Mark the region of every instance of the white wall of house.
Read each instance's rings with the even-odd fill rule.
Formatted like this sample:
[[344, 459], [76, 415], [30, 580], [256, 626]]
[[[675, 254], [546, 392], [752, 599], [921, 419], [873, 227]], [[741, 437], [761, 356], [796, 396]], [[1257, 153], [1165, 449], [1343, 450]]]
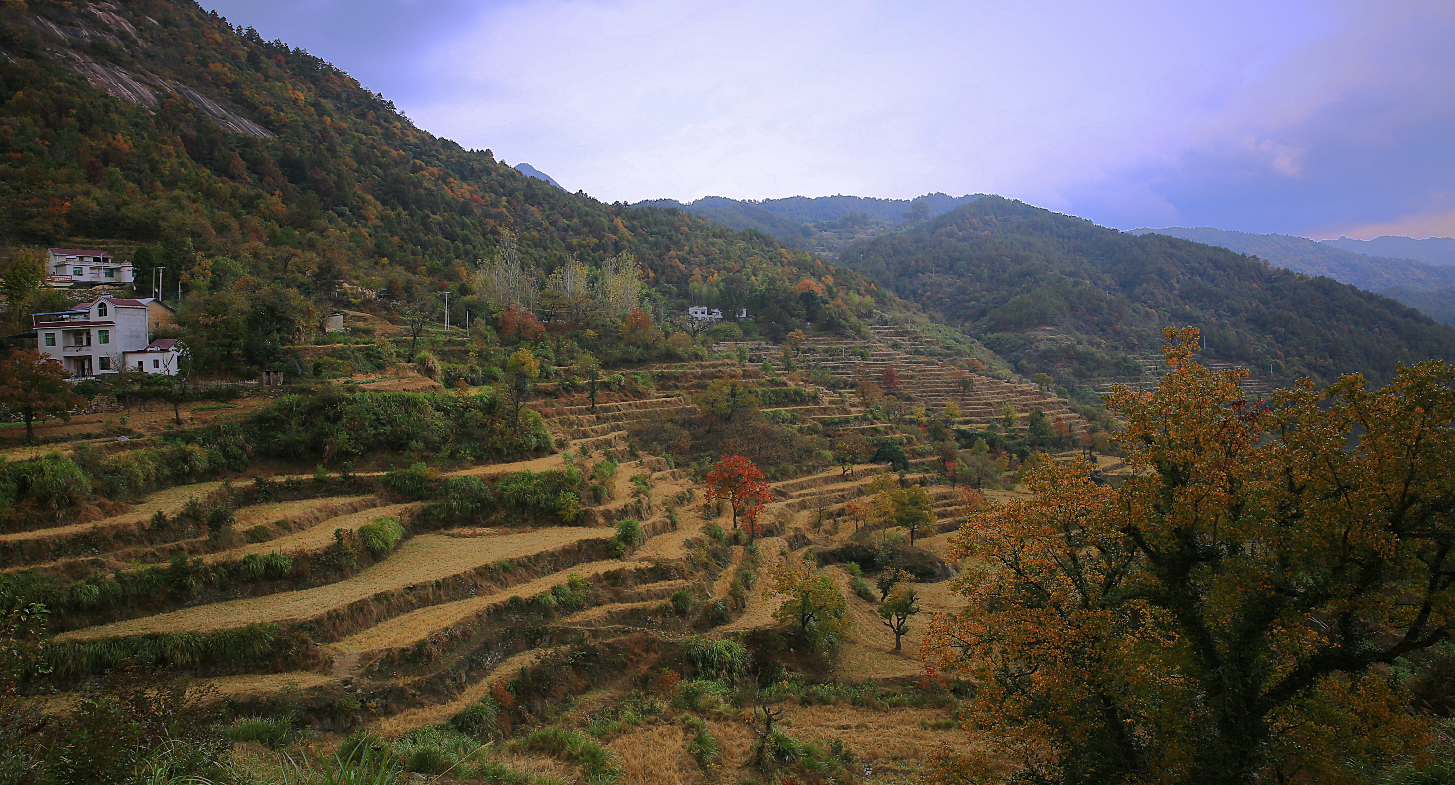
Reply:
[[125, 367], [149, 374], [176, 375], [180, 362], [181, 354], [177, 346], [165, 350], [153, 349], [125, 352], [124, 361]]
[[150, 343], [147, 306], [133, 301], [116, 302], [111, 298], [102, 298], [91, 303], [79, 304], [70, 311], [58, 314], [35, 314], [34, 319], [38, 348], [42, 355], [58, 360], [74, 378], [120, 372], [127, 351], [144, 350]]
[[130, 262], [117, 262], [106, 252], [75, 249], [48, 249], [48, 282], [55, 287], [107, 285], [131, 285], [134, 281], [134, 269]]

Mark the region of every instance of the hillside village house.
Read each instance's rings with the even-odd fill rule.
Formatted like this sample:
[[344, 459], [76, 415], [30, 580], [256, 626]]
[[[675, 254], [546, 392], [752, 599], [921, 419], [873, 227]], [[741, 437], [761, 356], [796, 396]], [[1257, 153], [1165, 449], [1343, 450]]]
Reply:
[[134, 271], [130, 262], [115, 262], [108, 252], [82, 249], [49, 248], [48, 252], [47, 283], [54, 288], [85, 287], [100, 285], [128, 286], [134, 282]]
[[[724, 316], [721, 310], [714, 308], [710, 309], [705, 306], [690, 306], [687, 312], [690, 319], [700, 322], [716, 322], [724, 320]], [[748, 318], [746, 308], [740, 308], [737, 314], [736, 318], [740, 320]]]
[[125, 366], [147, 373], [175, 375], [183, 346], [174, 339], [151, 340], [150, 333], [153, 323], [161, 321], [152, 312], [152, 301], [104, 297], [91, 302], [78, 304], [68, 311], [33, 314], [37, 346], [42, 355], [59, 361], [74, 379], [119, 372]]

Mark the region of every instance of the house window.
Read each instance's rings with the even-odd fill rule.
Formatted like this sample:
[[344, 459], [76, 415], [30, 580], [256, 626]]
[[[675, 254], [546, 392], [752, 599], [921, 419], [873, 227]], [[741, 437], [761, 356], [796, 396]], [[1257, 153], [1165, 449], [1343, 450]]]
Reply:
[[106, 303], [102, 302], [98, 304], [97, 309], [98, 316], [105, 317], [108, 312]]
[[81, 276], [85, 273], [82, 267], [73, 267], [72, 270], [73, 270], [72, 275], [75, 276]]
[[99, 370], [110, 370], [110, 357], [103, 356], [99, 358]]
[[53, 333], [45, 333], [45, 346], [52, 347], [56, 345], [56, 335]]
[[137, 368], [140, 372], [144, 370], [144, 362], [142, 361], [138, 361], [137, 364]]
[[153, 368], [159, 368], [160, 366], [159, 361], [158, 359], [154, 359], [153, 358], [152, 363]]
[[98, 340], [100, 344], [109, 344], [109, 330], [98, 330]]
[[105, 278], [115, 278], [115, 268], [105, 268], [103, 274]]

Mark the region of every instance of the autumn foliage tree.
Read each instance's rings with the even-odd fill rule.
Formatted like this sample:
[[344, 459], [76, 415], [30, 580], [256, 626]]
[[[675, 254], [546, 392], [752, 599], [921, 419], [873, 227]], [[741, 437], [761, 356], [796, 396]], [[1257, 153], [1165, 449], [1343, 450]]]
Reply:
[[878, 610], [882, 622], [893, 634], [895, 639], [894, 652], [902, 651], [902, 638], [909, 630], [909, 620], [920, 612], [917, 593], [912, 584], [906, 581], [897, 582]]
[[661, 339], [662, 335], [649, 316], [639, 309], [634, 308], [624, 317], [621, 332], [622, 340], [629, 345], [638, 346], [647, 346], [655, 343]]
[[818, 572], [805, 563], [781, 565], [771, 573], [773, 591], [785, 598], [774, 614], [775, 621], [792, 626], [815, 650], [833, 648], [848, 629], [847, 602], [839, 585], [831, 576]]
[[738, 380], [730, 379], [719, 379], [711, 383], [704, 392], [697, 397], [697, 402], [701, 411], [715, 422], [730, 423], [737, 417], [754, 413], [760, 408], [760, 402], [753, 387]]
[[855, 465], [866, 462], [872, 458], [875, 452], [875, 447], [868, 439], [861, 434], [855, 433], [848, 433], [831, 441], [831, 447], [835, 464], [841, 468], [841, 475], [846, 476], [850, 473]]
[[901, 487], [896, 478], [889, 474], [882, 474], [870, 484], [869, 491], [874, 494], [871, 506], [871, 514], [879, 525], [886, 527], [905, 527], [910, 537], [910, 545], [914, 544], [918, 535], [934, 524], [933, 501], [928, 492], [918, 483], [906, 488]]
[[773, 498], [762, 473], [749, 459], [739, 455], [733, 455], [716, 463], [710, 471], [707, 478], [708, 490], [706, 496], [708, 500], [720, 499], [729, 502], [733, 513], [733, 529], [738, 530], [740, 516], [744, 521], [750, 539], [757, 535], [757, 520], [764, 507]]
[[33, 422], [37, 415], [56, 416], [68, 421], [70, 411], [84, 407], [87, 400], [73, 392], [66, 380], [70, 375], [58, 361], [43, 356], [36, 350], [14, 351], [0, 363], [0, 404], [21, 415], [26, 427], [27, 440], [34, 441]]
[[531, 342], [543, 340], [546, 336], [546, 330], [534, 313], [527, 309], [513, 306], [509, 308], [500, 315], [501, 334], [508, 340], [517, 340]]
[[1267, 406], [1250, 404], [1240, 387], [1241, 371], [1212, 372], [1194, 361], [1197, 331], [1168, 332], [1168, 372], [1155, 392], [1118, 390], [1109, 405], [1128, 425], [1118, 439], [1132, 470], [1117, 489], [1093, 484], [1089, 466], [1042, 462], [1027, 475], [1034, 498], [997, 507], [971, 518], [956, 534], [952, 555], [970, 565], [956, 585], [969, 602], [965, 612], [935, 619], [924, 650], [941, 670], [958, 669], [976, 683], [971, 715], [1018, 781], [1128, 783], [1354, 782], [1370, 764], [1411, 754], [1425, 738], [1426, 720], [1408, 711], [1400, 683], [1383, 668], [1450, 637], [1455, 601], [1455, 365], [1430, 362], [1402, 369], [1383, 390], [1370, 391], [1360, 376], [1346, 376], [1322, 393], [1308, 384], [1274, 394]]
[[532, 382], [540, 376], [540, 362], [529, 349], [521, 348], [512, 354], [507, 361], [506, 368], [509, 379], [509, 389], [516, 416], [518, 419], [522, 402], [529, 396]]
[[886, 366], [881, 374], [880, 383], [885, 390], [892, 391], [897, 391], [900, 383], [899, 375], [896, 369], [892, 366]]

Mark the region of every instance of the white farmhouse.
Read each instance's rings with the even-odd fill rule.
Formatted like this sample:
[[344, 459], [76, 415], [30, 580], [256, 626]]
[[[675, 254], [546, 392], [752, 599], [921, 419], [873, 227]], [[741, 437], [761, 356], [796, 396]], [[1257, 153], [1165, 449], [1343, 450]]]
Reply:
[[124, 286], [131, 285], [134, 280], [134, 270], [130, 262], [115, 262], [109, 254], [103, 251], [59, 248], [49, 248], [48, 252], [47, 283], [54, 288], [85, 287], [100, 285], [113, 285]]
[[710, 309], [705, 306], [692, 306], [688, 308], [688, 317], [696, 321], [715, 322], [720, 321], [724, 318], [720, 309]]
[[38, 349], [42, 355], [58, 360], [74, 379], [118, 372], [124, 367], [136, 367], [147, 373], [175, 374], [180, 346], [174, 341], [151, 341], [148, 303], [139, 300], [104, 297], [89, 303], [79, 303], [68, 311], [33, 314]]
[[175, 375], [181, 358], [182, 347], [178, 339], [158, 339], [149, 343], [144, 349], [124, 352], [124, 366], [146, 373], [169, 375]]

